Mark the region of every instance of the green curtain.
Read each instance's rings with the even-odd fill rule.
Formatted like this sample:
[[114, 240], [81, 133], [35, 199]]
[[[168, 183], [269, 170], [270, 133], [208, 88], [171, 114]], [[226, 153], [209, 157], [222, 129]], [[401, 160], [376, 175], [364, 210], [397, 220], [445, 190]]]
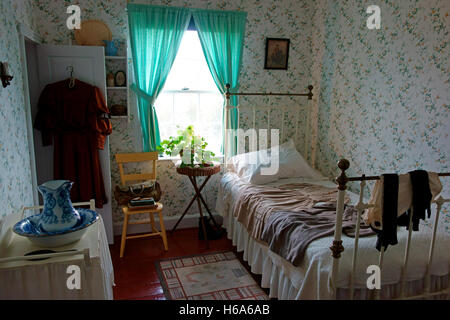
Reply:
[[160, 142], [160, 137], [157, 116], [154, 108], [154, 104], [158, 95], [163, 88], [177, 53], [183, 35], [189, 23], [191, 12], [185, 8], [154, 6], [134, 4], [127, 4], [131, 48], [135, 78], [136, 82], [131, 87], [138, 97], [138, 113], [141, 125], [143, 141], [143, 152], [155, 151]]
[[[210, 71], [219, 90], [223, 95], [226, 91], [226, 84], [230, 83], [230, 92], [237, 92], [239, 87], [239, 75], [242, 63], [242, 56], [247, 12], [225, 11], [197, 10], [193, 9], [193, 15], [204, 54]], [[238, 110], [233, 108], [230, 112], [228, 129], [238, 129]], [[229, 148], [227, 154], [232, 155], [237, 154], [237, 138], [229, 135]], [[237, 106], [238, 100], [237, 96], [232, 96], [230, 100], [230, 105]], [[227, 131], [221, 130], [225, 133]]]

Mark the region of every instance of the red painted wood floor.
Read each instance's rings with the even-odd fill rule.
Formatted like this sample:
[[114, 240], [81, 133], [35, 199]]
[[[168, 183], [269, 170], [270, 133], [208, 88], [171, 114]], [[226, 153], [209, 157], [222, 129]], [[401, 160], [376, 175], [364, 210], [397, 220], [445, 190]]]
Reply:
[[164, 293], [158, 278], [154, 262], [160, 259], [227, 250], [235, 251], [230, 240], [227, 239], [225, 234], [221, 239], [210, 241], [210, 249], [205, 249], [205, 241], [198, 239], [198, 228], [190, 229], [177, 229], [172, 235], [168, 231], [168, 242], [169, 250], [165, 253], [161, 237], [149, 238], [131, 239], [126, 241], [125, 253], [123, 258], [119, 258], [120, 244], [120, 236], [116, 236], [114, 240], [114, 244], [110, 246], [110, 250], [114, 268], [115, 285], [114, 290], [114, 299], [145, 299], [158, 300], [165, 299]]

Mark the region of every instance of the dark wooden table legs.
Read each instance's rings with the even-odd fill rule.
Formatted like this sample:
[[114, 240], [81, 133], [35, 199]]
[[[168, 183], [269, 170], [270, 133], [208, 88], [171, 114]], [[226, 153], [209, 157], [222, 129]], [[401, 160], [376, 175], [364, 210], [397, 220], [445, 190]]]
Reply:
[[175, 231], [178, 225], [184, 217], [196, 199], [198, 205], [201, 222], [204, 236], [204, 238], [206, 241], [206, 247], [209, 248], [209, 244], [205, 225], [203, 215], [201, 204], [203, 204], [205, 208], [212, 220], [215, 226], [219, 228], [220, 227], [216, 222], [204, 199], [201, 194], [202, 190], [210, 178], [212, 176], [207, 176], [205, 180], [199, 188], [197, 184], [196, 177], [194, 176], [188, 176], [189, 179], [194, 187], [195, 193], [194, 197], [193, 197], [185, 210], [171, 231], [171, 235]]

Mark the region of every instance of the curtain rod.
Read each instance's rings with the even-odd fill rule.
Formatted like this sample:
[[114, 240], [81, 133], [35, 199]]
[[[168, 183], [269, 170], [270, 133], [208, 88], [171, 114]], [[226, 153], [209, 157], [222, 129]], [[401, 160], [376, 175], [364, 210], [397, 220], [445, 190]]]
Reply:
[[229, 89], [231, 87], [229, 83], [227, 83], [226, 86], [227, 90], [226, 92], [226, 96], [227, 100], [229, 100], [231, 95], [232, 96], [241, 96], [245, 95], [260, 96], [307, 96], [308, 100], [312, 100], [313, 92], [312, 94], [313, 86], [309, 84], [308, 88], [309, 92], [307, 93], [271, 93], [273, 92], [265, 93], [230, 93]]
[[240, 15], [247, 17], [247, 12], [240, 10], [236, 10], [214, 9], [210, 9], [198, 8], [186, 6], [182, 6], [162, 5], [157, 5], [148, 3], [130, 2], [130, 0], [127, 0], [127, 5], [125, 9], [127, 12], [128, 10], [128, 5], [138, 6], [145, 7], [143, 6], [154, 7], [164, 9], [170, 8], [175, 9], [181, 9], [188, 10], [192, 12], [196, 12], [194, 11], [200, 12], [215, 13], [219, 13], [223, 14], [232, 13]]

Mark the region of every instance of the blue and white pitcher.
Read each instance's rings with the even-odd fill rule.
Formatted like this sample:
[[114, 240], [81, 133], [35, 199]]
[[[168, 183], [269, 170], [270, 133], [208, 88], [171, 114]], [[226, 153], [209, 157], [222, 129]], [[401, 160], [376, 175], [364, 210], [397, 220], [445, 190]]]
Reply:
[[38, 224], [43, 231], [48, 232], [55, 232], [69, 229], [76, 225], [80, 219], [78, 211], [74, 209], [70, 197], [70, 191], [73, 184], [72, 182], [65, 180], [54, 180], [43, 183], [38, 188], [44, 199], [44, 208], [39, 219]]

